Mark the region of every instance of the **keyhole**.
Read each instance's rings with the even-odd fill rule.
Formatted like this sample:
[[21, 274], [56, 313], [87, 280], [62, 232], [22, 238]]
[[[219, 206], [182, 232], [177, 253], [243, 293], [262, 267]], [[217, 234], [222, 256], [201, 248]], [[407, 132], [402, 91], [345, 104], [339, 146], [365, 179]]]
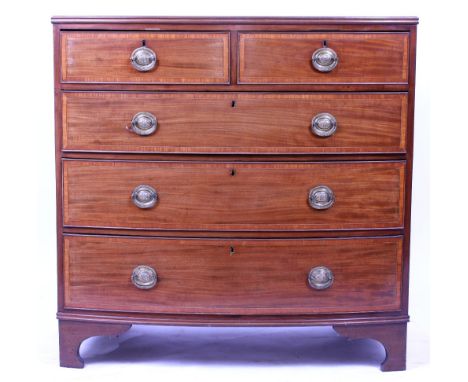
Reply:
[[233, 246], [230, 246], [229, 251], [230, 256], [234, 255], [235, 254], [235, 250]]
[[142, 46], [145, 47], [146, 45], [146, 40], [142, 40]]
[[234, 168], [230, 170], [230, 174], [231, 176], [235, 176], [236, 175], [236, 171]]
[[323, 47], [327, 47], [327, 40], [324, 40], [323, 43]]
[[235, 108], [236, 106], [236, 101], [234, 100], [232, 100], [231, 105], [232, 108]]

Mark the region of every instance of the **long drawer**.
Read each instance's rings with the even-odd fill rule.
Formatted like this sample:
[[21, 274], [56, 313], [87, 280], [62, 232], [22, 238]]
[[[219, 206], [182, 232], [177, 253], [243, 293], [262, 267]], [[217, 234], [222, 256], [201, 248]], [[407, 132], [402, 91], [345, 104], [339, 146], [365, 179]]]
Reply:
[[156, 94], [95, 92], [87, 93], [72, 92], [63, 94], [63, 149], [70, 151], [146, 152], [169, 153], [257, 153], [261, 154], [322, 153], [397, 153], [406, 151], [407, 93], [336, 93], [332, 94], [316, 93], [303, 94], [269, 93], [160, 93]]
[[240, 33], [239, 38], [239, 83], [252, 84], [307, 84], [328, 83], [339, 84], [408, 83], [408, 33], [302, 33]]
[[279, 240], [162, 239], [150, 238], [64, 236], [64, 272], [65, 308], [78, 309], [117, 310], [152, 313], [268, 314], [295, 314], [368, 312], [377, 311], [394, 311], [400, 308], [401, 289], [402, 237], [335, 239]]
[[[229, 84], [229, 33], [167, 32], [69, 32], [61, 32], [61, 65], [62, 69], [61, 78], [62, 82], [79, 83], [123, 83], [188, 84]], [[138, 48], [143, 55], [140, 59], [136, 56]], [[132, 65], [132, 56], [135, 63], [141, 63], [141, 66]]]
[[63, 206], [63, 218], [66, 226], [215, 231], [232, 230], [260, 231], [401, 228], [403, 223], [405, 161], [387, 162], [272, 163], [162, 162], [64, 160], [63, 180], [64, 187]]

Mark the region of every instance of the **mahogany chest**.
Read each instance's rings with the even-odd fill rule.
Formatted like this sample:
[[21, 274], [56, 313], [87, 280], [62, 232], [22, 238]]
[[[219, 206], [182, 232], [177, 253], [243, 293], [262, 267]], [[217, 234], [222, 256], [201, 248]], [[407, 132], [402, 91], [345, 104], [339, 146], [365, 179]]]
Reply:
[[54, 17], [58, 270], [58, 311], [61, 366], [84, 367], [78, 351], [82, 340], [95, 335], [118, 335], [134, 324], [236, 326], [295, 326], [332, 325], [338, 333], [351, 339], [372, 338], [381, 342], [388, 353], [381, 370], [405, 370], [408, 302], [410, 223], [416, 36], [417, 18], [252, 18]]

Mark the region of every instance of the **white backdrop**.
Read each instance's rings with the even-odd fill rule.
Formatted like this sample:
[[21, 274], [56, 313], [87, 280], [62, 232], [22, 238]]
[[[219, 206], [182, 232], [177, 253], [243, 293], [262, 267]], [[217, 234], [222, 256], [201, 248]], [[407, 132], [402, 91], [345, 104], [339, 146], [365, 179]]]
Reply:
[[[462, 245], [466, 212], [463, 183], [466, 178], [464, 151], [467, 124], [459, 113], [465, 109], [466, 55], [463, 13], [449, 0], [440, 9], [425, 1], [356, 1], [337, 0], [316, 2], [291, 0], [283, 2], [244, 0], [228, 1], [141, 1], [137, 0], [23, 1], [1, 3], [1, 108], [3, 116], [0, 187], [2, 238], [0, 244], [2, 335], [0, 355], [6, 367], [0, 367], [0, 374], [12, 373], [8, 380], [46, 376], [53, 380], [127, 380], [141, 378], [180, 380], [191, 379], [256, 380], [282, 381], [310, 378], [377, 380], [416, 380], [442, 372], [447, 376], [463, 365], [461, 354], [453, 344], [463, 342], [456, 329], [462, 329], [462, 311], [466, 305], [464, 266], [460, 262], [468, 253]], [[326, 331], [296, 329], [264, 332], [260, 337], [252, 329], [224, 330], [207, 329], [137, 328], [123, 340], [123, 352], [106, 357], [82, 370], [59, 369], [56, 310], [55, 206], [53, 106], [52, 29], [50, 20], [51, 15], [295, 16], [419, 16], [417, 71], [410, 306], [412, 322], [409, 326], [408, 372], [381, 374], [376, 367], [382, 350], [370, 344], [353, 346], [322, 342]], [[117, 345], [100, 340], [91, 347], [83, 345], [83, 352], [90, 357], [95, 350]], [[431, 217], [429, 211], [429, 183], [433, 189]], [[366, 354], [372, 354], [374, 367], [366, 363]], [[347, 366], [340, 365], [339, 359], [352, 360]], [[310, 346], [299, 341], [310, 335]], [[353, 362], [353, 352], [365, 354]], [[433, 350], [429, 363], [429, 336]], [[433, 273], [432, 284], [430, 277], [430, 256]], [[340, 355], [333, 356], [335, 347]], [[430, 128], [433, 134], [429, 143]]]

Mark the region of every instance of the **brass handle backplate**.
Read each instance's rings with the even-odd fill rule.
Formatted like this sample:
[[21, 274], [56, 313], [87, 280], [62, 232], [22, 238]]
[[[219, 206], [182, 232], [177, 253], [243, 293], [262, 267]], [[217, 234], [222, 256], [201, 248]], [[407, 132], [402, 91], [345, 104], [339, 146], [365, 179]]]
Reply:
[[308, 275], [308, 282], [310, 286], [314, 289], [321, 290], [329, 288], [333, 284], [334, 278], [332, 271], [328, 268], [324, 266], [319, 266], [311, 269]]
[[131, 278], [132, 283], [139, 289], [149, 289], [153, 288], [156, 284], [158, 280], [157, 279], [157, 275], [156, 271], [152, 267], [144, 265], [140, 265], [135, 267], [132, 273]]
[[313, 67], [317, 70], [321, 72], [329, 72], [333, 70], [337, 66], [339, 61], [337, 53], [332, 49], [328, 47], [323, 47], [318, 49], [313, 53], [312, 57], [312, 61]]
[[313, 117], [311, 124], [311, 129], [314, 134], [320, 137], [328, 137], [332, 135], [336, 132], [337, 128], [337, 120], [332, 114], [328, 113], [319, 113]]
[[332, 207], [335, 202], [335, 196], [333, 191], [328, 187], [323, 185], [319, 185], [311, 189], [309, 193], [309, 203], [312, 208], [319, 210], [323, 210]]
[[131, 125], [131, 131], [141, 136], [145, 136], [150, 135], [156, 131], [157, 127], [157, 118], [152, 114], [148, 112], [140, 112], [135, 114], [132, 120]]
[[156, 190], [152, 187], [147, 185], [138, 185], [133, 191], [131, 195], [131, 199], [136, 206], [142, 209], [145, 209], [153, 207], [156, 204], [158, 197]]
[[156, 66], [157, 57], [155, 52], [149, 48], [145, 46], [141, 46], [133, 51], [130, 58], [131, 64], [135, 69], [141, 72], [146, 72], [151, 70]]

